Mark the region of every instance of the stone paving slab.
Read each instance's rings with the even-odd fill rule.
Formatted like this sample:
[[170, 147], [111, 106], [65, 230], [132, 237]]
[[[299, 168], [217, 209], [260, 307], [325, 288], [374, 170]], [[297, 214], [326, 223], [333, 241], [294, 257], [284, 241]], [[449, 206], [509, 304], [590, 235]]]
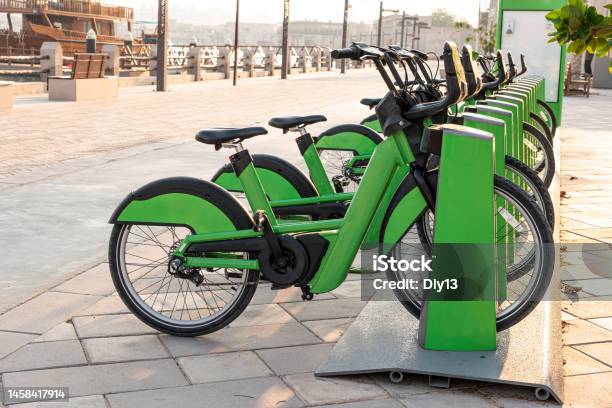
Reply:
[[594, 296], [605, 296], [612, 295], [612, 279], [608, 278], [603, 278], [599, 279], [571, 280], [571, 284], [582, 288], [582, 291]]
[[37, 338], [37, 336], [32, 334], [28, 334], [11, 332], [0, 331], [0, 343], [2, 346], [0, 349], [0, 359], [8, 355], [16, 350], [32, 341], [32, 340]]
[[580, 351], [582, 346], [575, 346], [573, 347], [565, 346], [563, 350], [564, 362], [564, 376], [587, 374], [600, 372], [611, 371], [612, 367], [606, 365], [601, 362], [596, 360], [586, 353]]
[[130, 312], [121, 299], [118, 295], [114, 295], [110, 296], [106, 296], [94, 304], [90, 307], [83, 310], [78, 313], [78, 316], [106, 315], [117, 314], [126, 314]]
[[240, 316], [229, 325], [229, 327], [240, 327], [273, 324], [296, 323], [296, 321], [293, 317], [277, 304], [264, 304], [262, 305], [249, 305]]
[[611, 316], [612, 314], [612, 296], [608, 296], [606, 297], [595, 297], [582, 301], [567, 301], [563, 302], [562, 307], [563, 310], [575, 316], [585, 319], [604, 317]]
[[492, 401], [484, 398], [477, 392], [471, 393], [460, 391], [455, 391], [453, 392], [438, 392], [434, 394], [419, 394], [406, 399], [402, 399], [401, 401], [404, 406], [408, 408], [445, 408], [449, 407], [460, 408], [495, 408], [496, 404]]
[[576, 319], [563, 323], [563, 340], [565, 345], [572, 345], [605, 341], [612, 341], [612, 332], [604, 329], [588, 321]]
[[263, 377], [272, 375], [271, 371], [254, 352], [250, 351], [214, 354], [199, 356], [182, 357], [176, 360], [189, 380], [193, 384], [243, 379], [255, 377]]
[[378, 408], [406, 408], [399, 401], [392, 399], [378, 399], [376, 400], [372, 400], [353, 402], [337, 404], [325, 405], [319, 405], [313, 408]]
[[108, 400], [111, 408], [132, 408], [136, 407], [159, 408], [168, 408], [169, 406], [185, 408], [200, 408], [204, 407], [227, 408], [286, 408], [301, 407], [305, 405], [295, 395], [293, 391], [278, 378], [274, 377], [265, 377], [243, 380], [229, 381], [217, 383], [196, 385], [174, 388], [107, 395]]
[[71, 396], [81, 396], [160, 388], [187, 385], [185, 378], [174, 361], [170, 359], [86, 366], [27, 371], [12, 373], [6, 373], [1, 376], [4, 387], [28, 387], [33, 386], [68, 387]]
[[314, 372], [318, 366], [322, 363], [332, 349], [333, 344], [317, 344], [315, 345], [309, 345], [260, 350], [256, 351], [260, 358], [278, 375], [284, 375], [311, 372]]
[[352, 280], [350, 281], [346, 281], [342, 284], [336, 289], [331, 292], [334, 296], [340, 298], [348, 298], [361, 297], [361, 286], [362, 280]]
[[146, 335], [144, 336], [109, 337], [85, 339], [82, 342], [84, 348], [91, 363], [95, 364], [139, 360], [167, 358], [169, 354], [155, 335]]
[[100, 299], [100, 297], [88, 295], [53, 292], [46, 292], [0, 316], [0, 329], [42, 334], [56, 325], [68, 319], [80, 310], [85, 308], [91, 305]]
[[33, 342], [45, 342], [65, 340], [76, 340], [77, 338], [75, 330], [73, 324], [69, 323], [63, 322], [36, 338]]
[[45, 401], [28, 403], [16, 405], [12, 405], [12, 407], [25, 408], [107, 408], [105, 400], [102, 395], [94, 395], [92, 396], [70, 398], [68, 402], [58, 401]]
[[339, 339], [354, 320], [353, 318], [342, 318], [336, 319], [315, 320], [302, 322], [303, 324], [325, 342], [335, 342]]
[[79, 338], [104, 337], [110, 337], [131, 335], [154, 334], [159, 333], [155, 330], [142, 322], [132, 314], [122, 314], [120, 315], [107, 315], [93, 316], [73, 317], [73, 323]]
[[600, 343], [593, 343], [591, 344], [577, 345], [573, 347], [578, 350], [604, 364], [606, 364], [608, 369], [605, 371], [612, 371], [612, 342], [604, 342]]
[[565, 391], [565, 397], [564, 401], [571, 401], [571, 406], [577, 408], [609, 407], [612, 400], [612, 387], [609, 386], [612, 384], [612, 372], [596, 373], [586, 375], [566, 376], [564, 385]]
[[0, 373], [40, 369], [46, 368], [82, 365], [87, 363], [81, 344], [78, 340], [66, 340], [60, 341], [33, 343], [28, 344], [6, 357], [0, 360]]
[[229, 328], [204, 336], [193, 338], [182, 338], [165, 335], [159, 336], [174, 357], [195, 355], [266, 348], [272, 348], [320, 343], [319, 339], [301, 325], [296, 323], [279, 324]]
[[610, 331], [612, 331], [612, 317], [602, 317], [604, 318], [600, 318], [590, 319], [589, 321]]
[[366, 303], [358, 298], [346, 298], [340, 299], [323, 300], [315, 302], [291, 303], [281, 304], [282, 307], [290, 313], [293, 317], [299, 321], [326, 319], [353, 317], [357, 316]]
[[[278, 303], [299, 302], [303, 301], [301, 297], [302, 293], [300, 288], [294, 287], [281, 290], [272, 290], [270, 285], [258, 285], [257, 289], [250, 303], [251, 305], [264, 304]], [[332, 299], [335, 297], [328, 293], [314, 295], [316, 300]]]
[[93, 295], [109, 295], [115, 291], [115, 290], [109, 271], [109, 267], [107, 263], [103, 263], [69, 280], [54, 288], [53, 291], [75, 293]]
[[370, 377], [364, 376], [351, 376], [350, 378], [328, 377], [324, 378], [320, 377], [315, 377], [313, 373], [303, 373], [283, 377], [284, 381], [308, 404], [337, 403], [380, 398], [387, 398], [388, 396], [384, 390], [371, 381]]

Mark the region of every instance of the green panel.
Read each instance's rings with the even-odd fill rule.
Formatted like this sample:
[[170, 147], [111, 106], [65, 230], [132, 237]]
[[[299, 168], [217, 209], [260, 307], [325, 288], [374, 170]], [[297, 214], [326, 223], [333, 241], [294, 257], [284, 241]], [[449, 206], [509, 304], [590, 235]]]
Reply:
[[361, 123], [363, 125], [373, 130], [378, 133], [382, 133], [382, 128], [378, 119], [374, 119], [376, 120], [369, 121], [365, 121]]
[[272, 201], [270, 202], [273, 207], [280, 207], [298, 205], [317, 204], [322, 203], [335, 202], [348, 201], [352, 199], [354, 195], [354, 192], [349, 192], [345, 193], [336, 193], [329, 195], [320, 196], [314, 197], [308, 197], [295, 199], [285, 200]]
[[[262, 168], [257, 168], [257, 173], [266, 194], [270, 200], [283, 200], [300, 198], [300, 194], [292, 184], [286, 179], [277, 173], [271, 170]], [[229, 191], [236, 192], [244, 192], [240, 181], [236, 176], [234, 172], [230, 172], [224, 173], [214, 182]]]
[[239, 176], [239, 179], [253, 213], [253, 214], [260, 210], [264, 211], [271, 225], [276, 226], [277, 222], [276, 218], [257, 173], [252, 161], [244, 169]]
[[259, 265], [257, 260], [241, 259], [218, 257], [220, 258], [206, 257], [205, 258], [199, 257], [186, 257], [184, 266], [187, 268], [223, 268], [246, 269], [252, 269], [259, 270]]
[[371, 220], [375, 213], [378, 203], [382, 198], [395, 171], [403, 163], [396, 141], [400, 139], [406, 139], [403, 130], [386, 139], [377, 147], [345, 216], [350, 222], [345, 223], [338, 232], [338, 236], [333, 247], [330, 247], [311, 283], [311, 292], [316, 293], [328, 292], [339, 286], [345, 279], [351, 264], [368, 229]]
[[[569, 1], [565, 0], [499, 0], [497, 20], [496, 48], [503, 48], [503, 44], [501, 44], [501, 35], [503, 16], [503, 12], [512, 10], [517, 11], [547, 11], [560, 8], [566, 5]], [[561, 126], [562, 118], [563, 93], [565, 78], [565, 73], [567, 52], [565, 44], [561, 49], [559, 69], [559, 84], [557, 98], [557, 102], [547, 102], [557, 117], [558, 126]], [[542, 88], [538, 95], [538, 99], [544, 101], [544, 91]], [[530, 75], [528, 70], [527, 75]]]
[[506, 136], [506, 153], [521, 160], [522, 149], [519, 149], [518, 134], [522, 132], [522, 114], [519, 110], [519, 106], [510, 102], [497, 99], [487, 100], [487, 105], [509, 110], [512, 114], [514, 122], [512, 129], [513, 131]]
[[361, 134], [353, 132], [341, 132], [336, 134], [323, 137], [318, 139], [315, 145], [316, 145], [317, 150], [326, 150], [324, 149], [333, 150], [354, 151], [359, 155], [371, 155], [375, 149], [377, 145], [373, 140]]
[[395, 208], [389, 219], [383, 240], [384, 249], [388, 249], [395, 245], [401, 239], [408, 229], [417, 218], [426, 208], [427, 204], [420, 190], [416, 187], [411, 191], [405, 195]]
[[494, 138], [494, 165], [495, 173], [502, 176], [505, 174], [505, 150], [506, 138], [505, 125], [504, 121], [493, 117], [486, 117], [485, 115], [473, 114], [464, 114], [464, 126], [480, 130], [491, 133]]
[[308, 232], [312, 232], [328, 230], [335, 230], [340, 228], [344, 223], [345, 219], [331, 219], [329, 220], [303, 221], [299, 222], [289, 223], [283, 223], [278, 225], [274, 227], [274, 232], [279, 234], [286, 233]]
[[[234, 172], [229, 172], [223, 173], [213, 182], [227, 190], [233, 192], [243, 192], [243, 190], [239, 180], [236, 176]], [[263, 170], [262, 168], [258, 170]]]
[[[389, 207], [391, 201], [397, 190], [402, 182], [408, 174], [411, 169], [407, 166], [402, 166], [398, 168], [389, 184], [388, 188], [381, 200], [376, 211], [362, 244], [362, 249], [375, 248], [380, 242], [380, 235], [383, 221]], [[410, 221], [408, 216], [405, 220], [405, 222]]]
[[188, 225], [197, 233], [204, 233], [234, 231], [235, 227], [223, 211], [211, 203], [199, 197], [182, 193], [169, 193], [156, 196], [146, 200], [133, 200], [122, 212], [118, 218], [118, 222], [129, 223]]
[[314, 144], [312, 144], [304, 151], [303, 156], [309, 171], [309, 174], [312, 181], [320, 195], [329, 195], [334, 193], [335, 191], [326, 173], [316, 148]]
[[[457, 275], [457, 261], [462, 265], [463, 282], [473, 281], [481, 284], [479, 291], [476, 284], [462, 289], [470, 294], [457, 301], [457, 293], [451, 290], [431, 291], [421, 316], [420, 341], [425, 349], [461, 351], [494, 350], [496, 346], [496, 320], [494, 246], [495, 233], [494, 224], [493, 175], [493, 136], [489, 133], [463, 127], [446, 125], [444, 131], [436, 204], [436, 221], [434, 229], [433, 271], [431, 277], [439, 281], [461, 277]], [[456, 248], [456, 252], [449, 249]]]
[[[512, 143], [514, 128], [515, 127], [514, 116], [511, 110], [506, 109], [496, 106], [492, 103], [487, 105], [477, 105], [477, 113], [483, 115], [498, 119], [503, 120], [505, 125], [505, 142], [502, 150], [504, 155], [512, 153]], [[500, 149], [496, 138], [496, 157], [499, 157]], [[505, 156], [503, 161], [505, 162]]]

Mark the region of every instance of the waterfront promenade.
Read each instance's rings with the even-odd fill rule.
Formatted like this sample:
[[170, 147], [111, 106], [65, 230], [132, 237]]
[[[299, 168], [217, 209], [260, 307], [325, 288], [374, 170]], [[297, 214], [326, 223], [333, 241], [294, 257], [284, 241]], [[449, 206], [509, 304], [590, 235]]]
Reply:
[[[390, 408], [446, 406], [471, 407], [508, 407], [555, 406], [535, 401], [532, 392], [515, 387], [454, 380], [451, 390], [432, 389], [418, 375], [396, 386], [385, 375], [316, 379], [312, 373], [365, 304], [360, 300], [359, 279], [353, 275], [336, 291], [302, 303], [297, 290], [274, 292], [262, 285], [247, 312], [223, 331], [193, 339], [176, 338], [155, 332], [129, 314], [114, 291], [106, 262], [106, 248], [110, 227], [105, 223], [116, 205], [127, 192], [155, 178], [180, 175], [208, 178], [227, 160], [228, 151], [218, 152], [193, 140], [194, 133], [203, 127], [263, 125], [274, 115], [325, 114], [330, 121], [310, 127], [314, 134], [334, 124], [358, 121], [370, 112], [358, 103], [361, 97], [382, 95], [383, 85], [376, 72], [356, 69], [343, 78], [335, 72], [295, 76], [286, 81], [270, 78], [244, 80], [234, 89], [228, 80], [171, 86], [171, 93], [157, 94], [149, 87], [122, 89], [118, 101], [87, 103], [48, 103], [43, 96], [18, 97], [14, 110], [0, 113], [0, 309], [0, 369], [3, 385], [69, 385], [72, 402], [63, 406], [92, 408], [179, 405], [183, 407], [292, 407], [337, 404], [345, 408]], [[566, 197], [561, 200], [561, 241], [566, 242], [612, 242], [611, 206], [612, 92], [596, 90], [597, 96], [566, 99], [564, 125], [561, 130], [561, 189]], [[564, 301], [565, 383], [567, 406], [609, 406], [612, 402], [612, 302], [612, 289], [606, 281], [577, 283], [580, 301]], [[246, 144], [251, 151], [278, 154], [299, 165], [299, 154], [291, 136], [271, 128], [271, 134], [249, 140]], [[576, 256], [565, 252], [563, 262], [576, 262]]]

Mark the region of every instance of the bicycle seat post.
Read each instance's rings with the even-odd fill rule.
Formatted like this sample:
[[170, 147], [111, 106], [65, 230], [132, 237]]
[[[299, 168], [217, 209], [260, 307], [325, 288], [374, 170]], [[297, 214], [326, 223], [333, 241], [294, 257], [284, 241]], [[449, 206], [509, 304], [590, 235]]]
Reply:
[[220, 145], [224, 148], [231, 148], [235, 149], [236, 153], [238, 153], [244, 150], [245, 150], [241, 141], [237, 140], [238, 141], [232, 141], [228, 143], [223, 143]]
[[304, 124], [286, 129], [290, 132], [298, 132], [299, 136], [295, 140], [301, 155], [302, 155], [307, 166], [310, 178], [314, 183], [316, 185], [320, 195], [324, 196], [334, 194], [336, 191], [332, 183], [327, 176], [327, 173], [321, 160], [313, 138], [306, 129], [306, 124]]

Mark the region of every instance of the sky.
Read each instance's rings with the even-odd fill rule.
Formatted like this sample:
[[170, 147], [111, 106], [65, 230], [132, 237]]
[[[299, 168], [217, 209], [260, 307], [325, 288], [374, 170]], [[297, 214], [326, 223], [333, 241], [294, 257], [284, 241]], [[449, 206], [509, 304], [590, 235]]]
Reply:
[[[222, 24], [227, 21], [233, 21], [235, 12], [235, 0], [169, 0], [170, 8], [170, 19], [173, 15], [184, 21], [206, 25]], [[384, 9], [398, 9], [409, 14], [429, 15], [435, 9], [442, 8], [473, 24], [477, 22], [478, 5], [482, 2], [482, 9], [488, 7], [489, 0], [385, 0]], [[325, 21], [342, 21], [343, 15], [344, 0], [291, 0], [290, 20], [301, 20], [305, 19]], [[283, 0], [240, 0], [241, 21], [267, 23], [280, 22], [282, 17]], [[350, 0], [351, 8], [349, 12], [349, 21], [370, 21], [378, 18], [379, 0]], [[157, 0], [101, 0], [105, 3], [119, 4], [136, 8], [136, 19], [143, 21], [156, 19]]]

